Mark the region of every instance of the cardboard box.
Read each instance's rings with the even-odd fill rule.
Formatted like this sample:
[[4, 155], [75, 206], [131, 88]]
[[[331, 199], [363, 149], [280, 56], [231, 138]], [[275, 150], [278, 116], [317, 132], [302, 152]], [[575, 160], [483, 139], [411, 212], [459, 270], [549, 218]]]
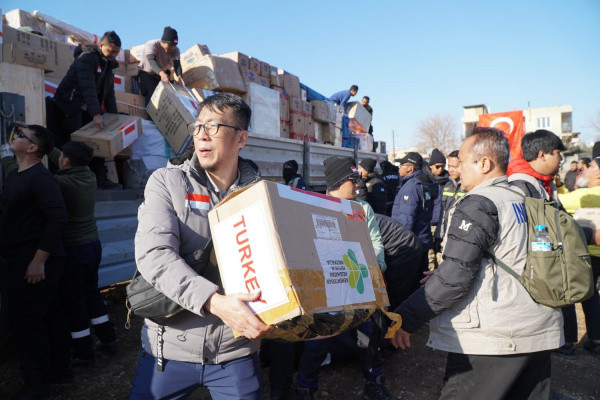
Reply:
[[298, 98], [291, 97], [289, 98], [290, 110], [290, 114], [297, 113], [299, 114], [303, 113], [303, 102]]
[[314, 127], [314, 132], [315, 142], [318, 143], [323, 143], [323, 140], [324, 126], [322, 123], [315, 121], [313, 125]]
[[270, 78], [271, 67], [268, 63], [264, 62], [260, 62], [260, 75], [267, 78]]
[[312, 117], [310, 116], [305, 116], [305, 129], [306, 141], [315, 142], [315, 126], [314, 128], [315, 123]]
[[117, 68], [113, 69], [113, 74], [115, 75], [126, 76], [127, 74], [127, 64], [120, 62], [119, 61], [119, 65]]
[[139, 72], [139, 68], [138, 68], [140, 63], [138, 62], [134, 62], [126, 65], [126, 76], [131, 77], [135, 77], [137, 76]]
[[289, 138], [289, 121], [281, 121], [280, 126], [280, 137], [283, 138]]
[[247, 68], [240, 68], [240, 72], [244, 82], [247, 84], [250, 83], [258, 83], [258, 77], [260, 76], [253, 71]]
[[147, 108], [147, 112], [152, 119], [175, 153], [180, 154], [185, 151], [192, 140], [192, 136], [188, 134], [188, 126], [196, 121], [199, 103], [184, 89], [175, 85], [169, 85], [160, 81], [155, 91]]
[[95, 157], [111, 158], [133, 143], [142, 133], [141, 120], [139, 117], [117, 114], [103, 114], [104, 128], [100, 129], [95, 127], [92, 121], [79, 130], [71, 134], [71, 139], [84, 142], [93, 148]]
[[300, 140], [304, 140], [304, 137], [306, 129], [306, 118], [300, 114], [294, 113], [290, 113], [290, 138]]
[[250, 125], [249, 129], [251, 134], [257, 134], [263, 136], [276, 137], [280, 137], [280, 113], [279, 108], [280, 104], [279, 93], [267, 87], [254, 83], [247, 83], [247, 90], [244, 99], [252, 111]]
[[137, 62], [141, 61], [143, 52], [143, 47], [144, 49], [145, 44], [141, 44], [143, 45], [139, 45], [131, 47], [130, 52], [130, 62]]
[[301, 98], [303, 101], [307, 101], [307, 92], [306, 90], [301, 88]]
[[267, 88], [270, 88], [270, 79], [267, 77], [262, 76], [258, 76], [257, 81], [258, 84]]
[[116, 58], [116, 62], [117, 61], [120, 63], [126, 64], [130, 62], [130, 51], [127, 49], [121, 49], [118, 54]]
[[303, 113], [305, 117], [311, 117], [312, 119], [312, 104], [308, 102], [304, 101], [302, 101], [302, 113]]
[[228, 58], [206, 55], [208, 56], [194, 57], [181, 60], [183, 73], [183, 78], [188, 87], [194, 87], [212, 90], [223, 91], [242, 94], [245, 93], [246, 87], [238, 66], [234, 61]]
[[357, 125], [353, 131], [359, 133], [368, 132], [371, 122], [371, 114], [358, 102], [352, 102], [347, 104], [346, 109], [348, 116], [351, 120], [354, 119]]
[[[293, 340], [307, 340], [327, 333], [311, 331], [304, 322], [315, 314], [337, 312], [350, 316], [363, 309], [366, 317], [378, 308], [390, 305], [369, 234], [363, 208], [359, 203], [311, 192], [294, 190], [288, 186], [263, 180], [228, 196], [210, 210], [208, 216], [221, 278], [225, 294], [263, 291], [260, 300], [247, 304], [265, 324], [276, 326], [271, 336]], [[339, 326], [340, 331], [350, 327]], [[289, 323], [297, 317], [295, 321], [299, 324]], [[363, 322], [360, 317], [356, 324]]]
[[287, 121], [289, 124], [290, 116], [290, 105], [289, 98], [288, 98], [281, 93], [280, 94], [280, 120], [283, 121]]
[[279, 69], [278, 71], [279, 79], [281, 80], [282, 86], [286, 95], [297, 98], [301, 99], [301, 94], [299, 82], [299, 78], [298, 77], [287, 72], [285, 70]]
[[344, 108], [338, 105], [335, 105], [335, 117], [334, 122], [335, 120], [335, 126], [341, 129], [342, 127], [343, 118], [344, 114]]
[[238, 52], [231, 52], [224, 54], [220, 55], [220, 57], [222, 57], [230, 59], [234, 61], [238, 64], [240, 68], [250, 68], [250, 58], [246, 55], [242, 53]]
[[328, 105], [329, 102], [320, 100], [314, 100], [309, 103], [312, 105], [312, 115], [315, 120], [321, 122], [326, 123], [331, 122], [329, 106]]
[[115, 92], [119, 92], [130, 93], [132, 92], [132, 88], [131, 77], [129, 77], [122, 75], [116, 75], [115, 73], [114, 78], [114, 88]]
[[9, 26], [5, 25], [2, 33], [3, 39], [2, 48], [3, 55], [2, 61], [14, 63], [35, 68], [39, 68], [48, 71], [53, 71], [57, 65], [58, 42], [30, 33], [13, 28]]
[[335, 142], [335, 130], [336, 128], [334, 123], [327, 123], [321, 125], [322, 127], [322, 137], [323, 143], [334, 144]]
[[249, 59], [249, 67], [247, 67], [260, 75], [261, 69], [261, 61], [255, 58], [251, 57]]
[[0, 92], [5, 92], [12, 93], [23, 96], [25, 104], [25, 121], [29, 124], [37, 124], [46, 126], [46, 118], [44, 73], [41, 69], [5, 62], [0, 62]]
[[280, 75], [278, 73], [278, 68], [271, 65], [270, 70], [270, 82], [271, 86], [283, 87], [282, 79], [280, 79]]
[[186, 59], [195, 58], [199, 58], [206, 55], [211, 55], [210, 51], [206, 45], [194, 44], [194, 45], [181, 54], [180, 57], [181, 60]]
[[46, 77], [56, 78], [60, 80], [65, 77], [70, 67], [74, 60], [74, 54], [75, 46], [60, 42], [56, 42], [56, 61], [55, 66], [52, 71], [46, 73]]
[[128, 93], [119, 92], [115, 92], [117, 107], [119, 113], [124, 113], [128, 115], [135, 116], [145, 119], [149, 119], [146, 109], [145, 101], [145, 97], [139, 95]]

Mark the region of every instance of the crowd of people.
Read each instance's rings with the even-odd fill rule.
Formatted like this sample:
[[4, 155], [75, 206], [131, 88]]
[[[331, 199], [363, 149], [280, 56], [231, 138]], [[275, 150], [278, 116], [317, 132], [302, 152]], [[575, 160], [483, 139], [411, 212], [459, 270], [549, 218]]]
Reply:
[[[521, 143], [523, 157], [509, 160], [509, 144], [503, 132], [480, 126], [467, 135], [460, 148], [446, 155], [434, 148], [427, 163], [419, 153], [409, 152], [395, 165], [388, 161], [378, 162], [382, 173], [376, 173], [377, 160], [333, 156], [324, 161], [327, 195], [361, 203], [373, 247], [385, 278], [392, 311], [403, 317], [390, 342], [381, 339], [388, 325], [379, 314], [336, 336], [297, 344], [263, 339], [272, 330], [254, 314], [247, 304], [260, 298], [260, 293], [224, 295], [217, 266], [209, 264], [199, 272], [191, 266], [201, 260], [212, 238], [206, 214], [228, 194], [261, 180], [257, 165], [238, 156], [247, 142], [251, 109], [238, 95], [218, 93], [204, 100], [192, 129], [194, 151], [154, 172], [147, 182], [135, 239], [135, 254], [138, 271], [153, 287], [188, 311], [161, 323], [145, 318], [141, 333], [141, 350], [128, 398], [133, 399], [185, 398], [204, 385], [215, 399], [262, 399], [261, 358], [270, 364], [270, 394], [273, 399], [313, 399], [318, 389], [319, 369], [327, 357], [354, 357], [359, 359], [365, 381], [364, 396], [369, 399], [393, 399], [385, 382], [381, 349], [410, 348], [410, 336], [429, 323], [428, 346], [448, 352], [442, 399], [549, 399], [552, 354], [573, 359], [578, 338], [574, 305], [556, 309], [537, 303], [512, 275], [496, 267], [495, 259], [500, 259], [517, 274], [523, 273], [529, 245], [527, 221], [519, 211], [525, 196], [548, 200], [572, 213], [580, 208], [600, 207], [600, 141], [595, 145], [592, 159], [582, 159], [562, 182], [556, 178], [565, 148], [559, 137], [545, 129], [526, 134]], [[110, 66], [121, 46], [117, 34], [107, 31], [98, 44], [82, 51], [59, 86], [54, 102], [62, 111], [52, 131], [39, 125], [18, 126], [9, 144], [2, 146], [2, 163], [6, 176], [2, 190], [0, 232], [7, 233], [0, 242], [3, 304], [9, 310], [10, 328], [19, 347], [23, 387], [14, 399], [52, 399], [51, 384], [73, 380], [73, 366], [86, 366], [94, 362], [94, 351], [116, 352], [120, 344], [98, 290], [98, 269], [102, 252], [94, 212], [96, 181], [106, 176], [94, 169], [93, 150], [84, 143], [69, 140], [70, 133], [89, 120], [102, 127], [101, 103], [110, 112], [114, 105], [114, 90], [103, 84], [112, 72]], [[144, 51], [151, 56], [141, 64], [143, 89], [147, 96], [160, 79], [167, 79], [164, 68], [178, 67], [177, 32], [167, 26], [161, 40], [148, 42]], [[597, 290], [582, 303], [588, 331], [584, 349], [600, 359], [600, 298]], [[288, 160], [281, 168], [284, 183], [307, 191], [296, 160]], [[600, 272], [600, 231], [586, 230], [595, 283]], [[92, 67], [96, 82], [81, 81], [82, 71]], [[341, 104], [357, 93], [358, 86], [338, 95]], [[190, 196], [205, 199], [206, 207], [191, 206]], [[47, 154], [50, 170], [41, 164]], [[292, 377], [296, 364], [298, 372], [295, 385]]]

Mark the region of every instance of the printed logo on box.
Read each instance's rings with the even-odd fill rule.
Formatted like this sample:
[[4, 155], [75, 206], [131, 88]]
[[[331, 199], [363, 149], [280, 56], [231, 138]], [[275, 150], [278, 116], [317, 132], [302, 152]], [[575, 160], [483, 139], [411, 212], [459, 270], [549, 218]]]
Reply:
[[324, 274], [324, 282], [326, 293], [327, 307], [334, 307], [376, 301], [372, 282], [365, 257], [360, 244], [356, 242], [339, 241], [322, 239], [314, 239], [316, 249]]

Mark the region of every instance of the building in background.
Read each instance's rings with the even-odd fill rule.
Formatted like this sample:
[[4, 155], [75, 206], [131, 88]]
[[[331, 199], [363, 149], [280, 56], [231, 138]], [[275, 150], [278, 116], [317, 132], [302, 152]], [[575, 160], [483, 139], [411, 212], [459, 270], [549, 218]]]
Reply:
[[[525, 119], [525, 133], [534, 131], [540, 129], [546, 129], [560, 136], [563, 142], [567, 148], [575, 147], [579, 145], [580, 141], [579, 136], [581, 132], [573, 132], [572, 127], [572, 115], [573, 107], [570, 105], [561, 105], [557, 106], [536, 108], [527, 108], [522, 111]], [[463, 137], [477, 125], [481, 114], [488, 114], [489, 110], [485, 104], [463, 106], [463, 115], [461, 119], [463, 126]]]

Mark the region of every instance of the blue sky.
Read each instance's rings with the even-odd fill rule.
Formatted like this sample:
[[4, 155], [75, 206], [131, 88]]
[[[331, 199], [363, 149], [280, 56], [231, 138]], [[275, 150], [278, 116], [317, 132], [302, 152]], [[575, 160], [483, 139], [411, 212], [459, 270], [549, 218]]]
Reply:
[[213, 53], [240, 51], [298, 75], [303, 83], [328, 96], [355, 83], [360, 87], [358, 98], [369, 94], [374, 111], [375, 140], [386, 140], [391, 149], [391, 131], [396, 130], [396, 148], [405, 148], [416, 144], [416, 130], [419, 120], [435, 113], [451, 115], [456, 121], [457, 132], [461, 131], [462, 106], [485, 103], [492, 112], [525, 109], [529, 101], [532, 108], [571, 103], [573, 107], [573, 130], [582, 132], [586, 141], [592, 140], [599, 134], [590, 130], [589, 121], [600, 109], [600, 0], [547, 1], [308, 1], [296, 2], [250, 1], [191, 2], [187, 1], [99, 2], [4, 0], [0, 5], [4, 12], [16, 8], [32, 11], [36, 9], [97, 34], [113, 28], [121, 37], [125, 48], [162, 36], [163, 26], [170, 25], [179, 31], [180, 47], [184, 50], [196, 43], [207, 44]]

